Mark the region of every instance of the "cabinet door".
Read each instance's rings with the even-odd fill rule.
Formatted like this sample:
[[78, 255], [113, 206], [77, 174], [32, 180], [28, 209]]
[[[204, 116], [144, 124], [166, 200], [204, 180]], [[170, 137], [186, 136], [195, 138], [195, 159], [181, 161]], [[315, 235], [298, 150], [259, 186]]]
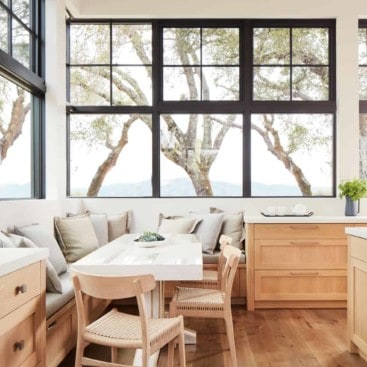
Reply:
[[367, 280], [367, 263], [357, 259], [351, 258], [349, 273], [352, 288], [349, 294], [348, 302], [349, 330], [351, 339], [363, 353], [367, 355], [367, 294], [366, 290]]
[[275, 270], [262, 270], [260, 271], [255, 271], [255, 301], [300, 301], [347, 300], [347, 275], [345, 270], [293, 270], [289, 271]]
[[258, 269], [347, 269], [347, 257], [348, 251], [347, 242], [341, 239], [330, 240], [320, 239], [295, 239], [291, 240], [255, 240], [255, 268]]

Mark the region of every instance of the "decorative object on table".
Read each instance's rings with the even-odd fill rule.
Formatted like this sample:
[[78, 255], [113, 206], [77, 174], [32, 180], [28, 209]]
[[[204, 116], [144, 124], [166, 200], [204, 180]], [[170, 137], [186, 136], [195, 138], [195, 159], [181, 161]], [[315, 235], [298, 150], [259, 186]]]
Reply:
[[340, 198], [344, 197], [346, 198], [345, 215], [348, 216], [355, 216], [359, 213], [360, 201], [361, 198], [366, 197], [367, 193], [367, 180], [358, 178], [355, 179], [343, 181], [339, 184], [338, 188], [340, 191], [339, 196]]
[[146, 231], [136, 239], [134, 240], [135, 244], [139, 245], [141, 247], [154, 247], [160, 245], [164, 243], [166, 239], [160, 234], [153, 232]]

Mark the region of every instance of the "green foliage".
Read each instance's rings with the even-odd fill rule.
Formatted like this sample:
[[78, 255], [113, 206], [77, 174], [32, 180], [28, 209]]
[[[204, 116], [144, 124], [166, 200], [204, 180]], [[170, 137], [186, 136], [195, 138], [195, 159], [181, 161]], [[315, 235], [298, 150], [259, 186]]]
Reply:
[[356, 178], [351, 180], [341, 182], [338, 187], [340, 191], [339, 196], [341, 198], [345, 196], [345, 197], [349, 197], [353, 200], [358, 200], [361, 198], [366, 197], [367, 193], [367, 180], [363, 179]]
[[134, 241], [143, 242], [161, 241], [162, 241], [165, 239], [164, 237], [157, 233], [146, 231], [139, 237], [139, 238]]

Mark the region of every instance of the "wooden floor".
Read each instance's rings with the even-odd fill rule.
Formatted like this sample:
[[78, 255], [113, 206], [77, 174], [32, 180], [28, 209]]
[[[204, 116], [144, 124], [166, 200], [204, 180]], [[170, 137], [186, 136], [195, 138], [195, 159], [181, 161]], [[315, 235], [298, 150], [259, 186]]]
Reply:
[[[233, 313], [234, 325], [237, 351], [238, 367], [367, 367], [367, 363], [359, 357], [348, 352], [347, 339], [346, 310], [316, 310], [261, 310], [253, 312], [247, 312], [243, 306], [233, 306]], [[228, 347], [223, 322], [219, 320], [201, 319], [186, 319], [185, 325], [198, 331], [198, 342], [195, 347], [191, 346], [186, 346], [187, 367], [230, 367]], [[110, 353], [93, 345], [88, 352], [91, 355], [102, 355], [107, 359]], [[70, 353], [60, 367], [72, 367], [74, 362], [74, 353]], [[159, 359], [159, 367], [166, 367], [166, 350], [162, 350]]]

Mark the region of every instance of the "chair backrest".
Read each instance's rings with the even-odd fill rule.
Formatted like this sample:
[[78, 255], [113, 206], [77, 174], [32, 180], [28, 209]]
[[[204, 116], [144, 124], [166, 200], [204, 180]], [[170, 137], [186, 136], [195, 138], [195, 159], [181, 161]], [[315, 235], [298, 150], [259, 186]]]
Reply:
[[217, 274], [217, 278], [218, 288], [221, 289], [221, 275], [223, 271], [225, 262], [226, 260], [224, 256], [223, 255], [223, 251], [225, 247], [231, 245], [232, 241], [232, 239], [230, 236], [224, 235], [222, 234], [219, 239], [219, 241], [221, 252], [218, 261]]
[[83, 295], [86, 295], [90, 297], [109, 300], [136, 297], [138, 302], [139, 312], [142, 322], [143, 334], [146, 328], [146, 322], [147, 318], [146, 309], [144, 298], [144, 293], [148, 292], [154, 289], [156, 285], [154, 276], [149, 274], [136, 276], [109, 276], [95, 275], [77, 272], [73, 271], [73, 281], [78, 317], [79, 330], [84, 330], [84, 329], [89, 321], [88, 316], [87, 303], [83, 301]]
[[221, 291], [225, 293], [225, 302], [230, 305], [231, 299], [232, 288], [233, 284], [240, 258], [241, 254], [241, 250], [233, 246], [225, 246], [223, 250], [223, 256], [225, 260], [224, 262], [224, 266], [223, 270], [220, 275], [221, 277], [220, 287]]

